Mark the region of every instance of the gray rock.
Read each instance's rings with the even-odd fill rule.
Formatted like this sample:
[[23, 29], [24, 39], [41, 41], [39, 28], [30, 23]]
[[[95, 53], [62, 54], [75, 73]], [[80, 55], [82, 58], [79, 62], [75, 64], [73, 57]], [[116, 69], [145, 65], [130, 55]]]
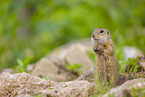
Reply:
[[89, 82], [93, 83], [97, 82], [95, 80], [97, 72], [96, 74], [97, 69], [96, 71], [96, 65], [86, 71], [76, 79], [77, 81], [81, 80], [85, 80]]
[[65, 69], [64, 64], [64, 62], [57, 59], [58, 58], [52, 57], [54, 58], [43, 58], [38, 62], [36, 67], [35, 68], [32, 72], [31, 74], [35, 76], [43, 77], [43, 78], [47, 77], [54, 81], [64, 81], [73, 79], [75, 76], [74, 74]]
[[79, 81], [61, 82], [56, 82], [39, 78], [40, 77], [35, 77], [29, 74], [25, 73], [10, 74], [8, 73], [3, 73], [1, 74], [0, 75], [0, 96], [3, 97], [29, 97], [40, 94], [44, 97], [71, 97], [88, 97], [94, 90], [94, 84], [90, 83], [87, 81]]
[[139, 78], [137, 79], [129, 80], [124, 83], [121, 85], [115, 88], [112, 88], [108, 94], [107, 92], [104, 96], [103, 94], [103, 97], [109, 97], [109, 95], [114, 95], [114, 97], [144, 97], [145, 95], [145, 78]]
[[26, 68], [28, 72], [31, 72], [35, 67], [35, 65], [33, 64], [31, 64], [26, 67], [28, 68]]
[[4, 69], [2, 72], [12, 73], [16, 73], [16, 71], [12, 68], [6, 68], [8, 69]]
[[144, 70], [145, 72], [145, 57], [140, 57], [139, 60], [139, 64]]
[[144, 69], [145, 71], [145, 62], [141, 62], [140, 64]]
[[64, 81], [71, 80], [77, 77], [79, 73], [78, 71], [74, 71], [68, 70], [66, 68], [67, 65], [70, 65], [79, 64], [83, 66], [81, 68], [83, 72], [93, 65], [93, 63], [91, 59], [89, 57], [88, 50], [90, 49], [91, 45], [90, 40], [84, 40], [82, 43], [82, 41], [78, 43], [70, 43], [56, 49], [55, 49], [44, 58], [42, 58], [38, 63], [37, 61], [36, 67], [32, 70], [31, 74], [35, 76], [48, 77], [52, 80], [55, 81]]
[[[30, 74], [24, 73], [11, 74], [7, 73], [3, 73], [1, 74], [0, 75], [0, 93], [1, 97], [12, 97], [22, 94], [29, 94], [33, 95], [37, 94], [38, 90], [45, 89], [50, 86], [49, 82], [47, 80], [32, 76]], [[51, 83], [52, 85], [52, 80]]]
[[134, 47], [131, 47], [128, 46], [124, 47], [124, 49], [125, 59], [128, 60], [128, 58], [133, 58], [134, 59], [138, 56], [144, 56], [142, 52], [138, 49]]
[[50, 97], [87, 97], [94, 91], [95, 87], [95, 86], [87, 81], [71, 81], [69, 82], [61, 82], [53, 87], [50, 91], [49, 89], [44, 90], [40, 90], [40, 94], [41, 93], [44, 95], [46, 95]]
[[72, 64], [81, 64], [83, 65], [82, 69], [85, 70], [89, 69], [87, 68], [91, 66], [92, 66], [93, 62], [92, 61], [89, 57], [87, 51], [88, 51], [90, 47], [79, 43], [74, 43], [74, 44], [67, 46], [69, 47], [65, 46], [61, 47], [53, 51], [49, 56], [58, 58], [59, 59], [65, 62], [65, 65]]
[[34, 97], [32, 95], [26, 94], [21, 94], [19, 95], [15, 97]]

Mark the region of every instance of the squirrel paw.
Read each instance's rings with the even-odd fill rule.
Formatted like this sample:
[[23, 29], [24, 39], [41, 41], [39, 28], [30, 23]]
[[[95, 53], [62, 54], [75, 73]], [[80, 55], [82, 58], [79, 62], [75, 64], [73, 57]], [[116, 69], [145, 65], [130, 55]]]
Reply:
[[95, 52], [102, 53], [105, 52], [99, 48], [93, 48], [94, 53]]

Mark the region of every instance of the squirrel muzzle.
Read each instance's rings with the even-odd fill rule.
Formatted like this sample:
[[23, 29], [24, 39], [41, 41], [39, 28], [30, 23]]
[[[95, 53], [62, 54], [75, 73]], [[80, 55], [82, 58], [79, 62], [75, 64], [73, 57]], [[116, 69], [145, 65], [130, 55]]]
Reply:
[[93, 33], [91, 36], [94, 40], [98, 40], [98, 37], [97, 39]]

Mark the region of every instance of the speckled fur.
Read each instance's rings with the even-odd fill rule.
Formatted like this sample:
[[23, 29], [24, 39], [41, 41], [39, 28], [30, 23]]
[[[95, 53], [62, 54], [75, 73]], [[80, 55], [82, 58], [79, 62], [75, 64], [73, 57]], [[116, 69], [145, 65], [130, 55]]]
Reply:
[[118, 65], [117, 59], [114, 51], [114, 47], [110, 33], [107, 29], [103, 29], [99, 28], [100, 29], [95, 29], [91, 37], [91, 38], [93, 45], [93, 49], [96, 56], [96, 59], [95, 57], [97, 64], [96, 62], [97, 68], [97, 77], [102, 84], [104, 85], [109, 83], [110, 84], [113, 86], [116, 86], [119, 80]]

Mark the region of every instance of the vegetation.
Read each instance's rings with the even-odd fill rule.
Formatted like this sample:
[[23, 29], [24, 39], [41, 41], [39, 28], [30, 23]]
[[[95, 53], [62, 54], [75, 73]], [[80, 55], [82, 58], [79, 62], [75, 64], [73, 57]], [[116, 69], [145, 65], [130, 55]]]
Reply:
[[[109, 92], [112, 87], [108, 85], [104, 86], [106, 85], [101, 86], [103, 85], [98, 81], [100, 80], [97, 80], [97, 84], [95, 88], [95, 92], [94, 93], [91, 97], [96, 97], [101, 96], [108, 92]], [[110, 94], [109, 97], [114, 97], [114, 93], [112, 94]]]
[[32, 97], [44, 97], [40, 94], [39, 94], [35, 96]]
[[[124, 57], [122, 54], [123, 46], [128, 45], [135, 46], [140, 49], [145, 53], [145, 36], [144, 29], [145, 25], [144, 4], [145, 4], [144, 0], [90, 0], [33, 0], [0, 0], [0, 37], [1, 41], [0, 42], [0, 69], [8, 67], [15, 67], [16, 61], [17, 57], [23, 60], [29, 56], [35, 56], [31, 62], [32, 63], [36, 62], [48, 52], [57, 47], [63, 44], [73, 40], [78, 40], [82, 38], [89, 37], [91, 34], [94, 28], [105, 28], [110, 30], [115, 47], [118, 60], [120, 65], [124, 61]], [[19, 65], [23, 62], [18, 61]]]
[[129, 69], [125, 71], [127, 71], [127, 73], [133, 72], [136, 73], [141, 66], [139, 65], [138, 58], [139, 60], [138, 56], [135, 60], [131, 58], [128, 58], [128, 63], [127, 61], [128, 68], [126, 69]]
[[88, 53], [90, 59], [92, 60], [94, 66], [95, 64], [96, 66], [95, 58], [95, 54], [94, 54], [92, 49], [89, 49], [87, 53]]
[[27, 72], [28, 74], [27, 67], [30, 63], [30, 61], [31, 61], [33, 57], [31, 56], [29, 57], [27, 57], [23, 62], [21, 59], [17, 59], [17, 63], [19, 64], [15, 67], [15, 69], [18, 73]]
[[82, 74], [83, 70], [82, 72], [82, 65], [80, 64], [68, 64], [66, 67], [66, 69], [70, 70], [74, 72], [79, 72], [77, 73]]

